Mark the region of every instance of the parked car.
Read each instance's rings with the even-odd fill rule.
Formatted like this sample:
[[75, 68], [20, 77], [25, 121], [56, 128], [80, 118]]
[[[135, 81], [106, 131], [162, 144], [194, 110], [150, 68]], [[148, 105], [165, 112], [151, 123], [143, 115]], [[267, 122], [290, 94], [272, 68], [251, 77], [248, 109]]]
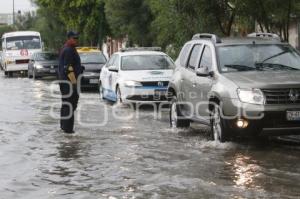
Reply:
[[288, 44], [281, 42], [278, 36], [270, 33], [252, 33], [247, 38], [237, 39], [221, 39], [217, 36], [212, 34], [197, 34], [188, 42], [184, 45], [176, 62], [176, 68], [168, 88], [172, 105], [170, 111], [170, 123], [172, 127], [189, 127], [191, 122], [198, 122], [211, 126], [212, 139], [224, 142], [237, 135], [268, 136], [300, 134], [300, 54]]
[[84, 71], [81, 80], [81, 87], [85, 88], [87, 87], [91, 87], [98, 88], [99, 78], [102, 67], [106, 64], [107, 60], [103, 53], [98, 49], [97, 48], [87, 47], [78, 47], [77, 50], [79, 54], [81, 59], [81, 63], [84, 68]]
[[58, 53], [50, 52], [36, 52], [38, 53], [34, 53], [31, 58], [28, 65], [28, 78], [32, 78], [34, 79], [48, 76], [52, 76], [57, 77], [58, 71], [57, 73], [58, 67]]
[[121, 103], [125, 103], [162, 102], [167, 100], [166, 93], [168, 84], [174, 69], [174, 64], [171, 58], [160, 50], [160, 48], [128, 48], [114, 54], [112, 56], [108, 62], [103, 68], [100, 76], [99, 87], [100, 96], [109, 100]]

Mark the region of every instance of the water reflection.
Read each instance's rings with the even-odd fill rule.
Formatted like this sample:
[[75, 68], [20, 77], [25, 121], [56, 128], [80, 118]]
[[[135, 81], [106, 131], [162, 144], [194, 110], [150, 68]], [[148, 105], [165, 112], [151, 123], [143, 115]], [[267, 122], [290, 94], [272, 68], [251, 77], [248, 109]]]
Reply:
[[251, 159], [251, 157], [246, 155], [239, 154], [235, 156], [233, 163], [234, 176], [234, 180], [233, 180], [236, 186], [240, 187], [249, 188], [259, 188], [261, 187], [256, 184], [255, 178], [258, 176], [261, 171], [261, 167], [258, 165], [256, 160]]
[[[81, 144], [78, 140], [70, 138], [70, 139], [65, 140], [61, 142], [57, 148], [58, 152], [58, 157], [59, 157], [61, 161], [69, 161], [77, 159], [79, 159], [81, 156], [80, 152], [79, 154], [80, 148], [80, 144]], [[72, 136], [71, 134], [70, 136]]]

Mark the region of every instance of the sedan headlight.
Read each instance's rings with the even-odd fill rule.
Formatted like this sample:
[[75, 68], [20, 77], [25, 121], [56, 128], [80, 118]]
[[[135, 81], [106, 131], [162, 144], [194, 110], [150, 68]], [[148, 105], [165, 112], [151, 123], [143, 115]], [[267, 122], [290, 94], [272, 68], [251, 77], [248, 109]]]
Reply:
[[125, 81], [124, 84], [126, 87], [142, 87], [142, 84], [140, 82], [134, 81]]
[[259, 89], [238, 89], [237, 93], [238, 93], [239, 98], [241, 102], [253, 104], [262, 105], [265, 103], [265, 99], [263, 94], [261, 90]]
[[42, 65], [38, 64], [34, 66], [36, 67], [34, 68], [38, 69], [42, 69], [44, 67]]

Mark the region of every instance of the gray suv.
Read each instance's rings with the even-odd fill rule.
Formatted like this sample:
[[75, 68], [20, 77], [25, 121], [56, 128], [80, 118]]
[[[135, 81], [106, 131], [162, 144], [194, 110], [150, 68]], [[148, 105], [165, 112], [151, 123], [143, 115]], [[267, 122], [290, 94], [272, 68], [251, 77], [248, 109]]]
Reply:
[[170, 123], [172, 127], [189, 127], [191, 122], [198, 122], [211, 126], [212, 131], [211, 135], [212, 139], [222, 142], [226, 141], [237, 135], [246, 136], [270, 136], [300, 134], [300, 53], [288, 44], [281, 42], [277, 35], [269, 33], [253, 33], [244, 38], [229, 38], [221, 39], [217, 36], [212, 34], [197, 34], [188, 42], [184, 45], [176, 62], [176, 68], [168, 87], [169, 98], [171, 102], [170, 117]]

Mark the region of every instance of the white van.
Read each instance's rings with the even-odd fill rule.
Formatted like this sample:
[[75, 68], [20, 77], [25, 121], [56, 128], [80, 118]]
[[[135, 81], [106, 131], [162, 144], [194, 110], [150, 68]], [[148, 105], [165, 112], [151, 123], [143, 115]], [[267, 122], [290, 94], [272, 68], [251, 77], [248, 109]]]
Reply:
[[28, 64], [30, 60], [31, 55], [36, 52], [42, 52], [42, 46], [41, 37], [39, 32], [29, 31], [18, 31], [16, 32], [12, 32], [3, 34], [2, 39], [2, 65], [5, 75], [12, 76], [14, 72], [27, 72], [28, 68]]

